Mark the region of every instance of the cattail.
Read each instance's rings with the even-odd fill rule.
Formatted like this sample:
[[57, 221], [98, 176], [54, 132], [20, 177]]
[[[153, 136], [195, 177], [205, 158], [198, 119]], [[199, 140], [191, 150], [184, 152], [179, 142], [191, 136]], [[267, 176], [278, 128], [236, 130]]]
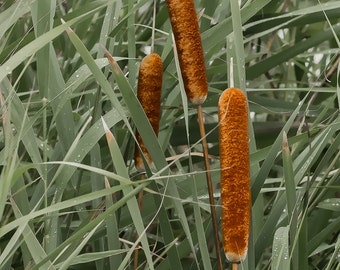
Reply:
[[[138, 83], [137, 96], [145, 112], [156, 135], [158, 134], [160, 113], [160, 103], [162, 82], [162, 78], [163, 66], [162, 61], [159, 55], [155, 53], [150, 53], [152, 54], [146, 56], [142, 61], [140, 66]], [[137, 131], [136, 136], [138, 144], [148, 164], [152, 164], [152, 159], [145, 146], [139, 133]], [[144, 171], [145, 169], [142, 156], [137, 146], [135, 149], [135, 164], [136, 168], [140, 171]]]
[[198, 105], [202, 104], [205, 100], [207, 96], [208, 88], [203, 52], [197, 16], [193, 0], [166, 0], [169, 12], [171, 23], [176, 44], [181, 71], [187, 96], [191, 103]]
[[219, 110], [219, 137], [221, 176], [221, 191], [222, 213], [223, 241], [224, 249], [227, 259], [233, 263], [238, 263], [246, 258], [247, 253], [250, 221], [250, 209], [251, 205], [250, 198], [250, 174], [249, 149], [247, 100], [245, 94], [240, 90], [236, 88], [229, 88], [223, 92], [219, 100], [218, 106]]

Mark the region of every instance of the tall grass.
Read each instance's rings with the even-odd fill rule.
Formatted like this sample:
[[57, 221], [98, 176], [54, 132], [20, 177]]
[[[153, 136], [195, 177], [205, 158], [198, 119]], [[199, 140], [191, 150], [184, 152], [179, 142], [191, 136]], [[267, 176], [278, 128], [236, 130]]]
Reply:
[[[174, 58], [171, 28], [165, 2], [157, 2], [155, 51], [161, 55], [164, 65], [162, 108], [159, 137], [155, 135], [135, 95], [140, 61], [150, 50], [153, 1], [112, 0], [72, 1], [5, 0], [0, 3], [0, 84], [1, 120], [0, 165], [0, 269], [132, 269], [134, 248], [139, 248], [138, 269], [217, 269], [216, 252], [213, 241], [213, 234], [196, 109], [186, 102], [184, 90]], [[201, 12], [200, 24], [209, 84], [208, 98], [203, 105], [211, 165], [211, 174], [217, 201], [220, 197], [219, 178], [217, 102], [221, 93], [228, 85], [228, 70], [230, 58], [234, 59], [235, 86], [246, 90], [250, 109], [250, 133], [252, 204], [251, 234], [247, 259], [240, 265], [239, 269], [340, 269], [340, 216], [340, 115], [339, 57], [340, 47], [340, 1], [276, 1], [264, 0], [242, 1], [207, 1], [196, 1], [197, 12]], [[133, 163], [136, 127], [141, 135], [155, 164], [147, 170], [146, 180], [141, 181]], [[139, 213], [136, 195], [143, 189], [144, 193], [143, 209]], [[113, 57], [111, 64], [104, 55], [106, 48]], [[220, 222], [220, 200], [217, 205], [217, 217]], [[223, 254], [225, 269], [231, 268]]]

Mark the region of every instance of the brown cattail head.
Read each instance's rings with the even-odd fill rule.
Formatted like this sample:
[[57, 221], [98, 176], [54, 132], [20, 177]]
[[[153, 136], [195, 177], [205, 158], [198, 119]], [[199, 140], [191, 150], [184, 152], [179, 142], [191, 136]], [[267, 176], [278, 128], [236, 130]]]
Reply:
[[250, 222], [250, 209], [251, 205], [250, 196], [250, 173], [249, 150], [248, 121], [248, 109], [246, 96], [242, 91], [236, 88], [229, 88], [223, 92], [219, 100], [218, 106], [219, 110], [219, 140], [221, 172], [221, 191], [222, 213], [223, 240], [224, 250], [227, 258], [230, 262], [237, 263], [245, 259], [247, 254]]
[[208, 88], [203, 52], [200, 34], [197, 17], [193, 0], [166, 0], [169, 12], [171, 23], [176, 44], [182, 76], [187, 96], [191, 103], [198, 105], [202, 104], [205, 100], [207, 96]]
[[[163, 66], [161, 58], [158, 54], [152, 52], [152, 54], [145, 56], [140, 65], [137, 94], [137, 97], [141, 104], [145, 112], [156, 135], [158, 134], [160, 113], [160, 103], [162, 82]], [[147, 162], [150, 164], [152, 163], [152, 159], [145, 146], [139, 133], [137, 131], [136, 136], [138, 144]], [[142, 156], [137, 146], [135, 149], [135, 164], [136, 168], [140, 171], [144, 171], [145, 169]]]

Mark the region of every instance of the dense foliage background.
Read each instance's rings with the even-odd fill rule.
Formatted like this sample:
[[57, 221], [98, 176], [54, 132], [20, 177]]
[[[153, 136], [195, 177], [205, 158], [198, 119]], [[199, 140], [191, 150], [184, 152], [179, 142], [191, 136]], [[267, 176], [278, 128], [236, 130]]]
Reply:
[[[139, 248], [138, 269], [217, 269], [211, 221], [197, 119], [196, 109], [187, 103], [182, 85], [179, 81], [168, 14], [164, 1], [157, 1], [157, 15], [155, 19], [155, 50], [163, 58], [164, 68], [160, 133], [157, 140], [135, 96], [140, 60], [150, 51], [154, 3], [150, 0], [50, 0], [6, 0], [0, 2], [0, 80], [1, 122], [0, 161], [1, 165], [0, 192], [0, 269], [133, 269], [134, 248]], [[203, 104], [218, 216], [220, 221], [217, 102], [220, 94], [227, 87], [230, 58], [234, 59], [235, 86], [247, 90], [250, 112], [252, 211], [252, 222], [248, 256], [239, 269], [340, 269], [340, 150], [339, 84], [340, 48], [340, 1], [296, 0], [258, 0], [238, 1], [196, 0], [199, 15], [209, 84], [208, 100]], [[154, 165], [143, 180], [133, 165], [134, 131], [137, 126], [153, 157]], [[119, 64], [112, 69], [104, 55], [105, 47]], [[144, 193], [142, 212], [138, 209], [136, 196], [143, 189]], [[225, 269], [230, 267], [223, 254]], [[105, 132], [103, 122], [110, 128]]]

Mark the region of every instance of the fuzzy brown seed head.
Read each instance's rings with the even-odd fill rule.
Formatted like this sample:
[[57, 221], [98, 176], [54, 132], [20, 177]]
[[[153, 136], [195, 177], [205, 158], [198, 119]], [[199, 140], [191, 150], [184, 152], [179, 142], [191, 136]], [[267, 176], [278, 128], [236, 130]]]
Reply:
[[234, 263], [240, 262], [245, 259], [247, 253], [250, 221], [250, 209], [251, 205], [250, 198], [250, 174], [249, 151], [248, 120], [248, 109], [246, 97], [242, 91], [236, 88], [231, 88], [224, 91], [221, 96], [218, 103], [219, 111], [219, 137], [221, 176], [221, 191], [222, 213], [223, 241], [225, 254], [228, 260]]
[[207, 96], [208, 88], [203, 50], [201, 40], [197, 17], [193, 0], [166, 0], [169, 12], [172, 27], [178, 53], [179, 61], [184, 84], [187, 96], [191, 103], [198, 105], [202, 104], [205, 100]]
[[[160, 103], [162, 82], [163, 66], [162, 61], [159, 55], [155, 53], [153, 53], [143, 58], [141, 63], [139, 73], [138, 86], [137, 93], [137, 97], [141, 104], [145, 112], [156, 135], [158, 134], [160, 113]], [[138, 144], [147, 162], [150, 164], [152, 163], [152, 159], [145, 146], [139, 133], [137, 131], [136, 136]], [[137, 146], [135, 149], [135, 165], [138, 170], [141, 171], [145, 170], [142, 156]]]

